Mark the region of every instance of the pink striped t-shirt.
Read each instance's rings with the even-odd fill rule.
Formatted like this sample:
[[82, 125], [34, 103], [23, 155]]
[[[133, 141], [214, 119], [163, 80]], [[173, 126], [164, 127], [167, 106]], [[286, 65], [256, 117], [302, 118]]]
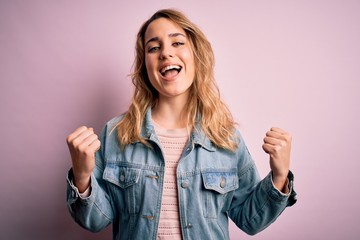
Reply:
[[177, 129], [165, 129], [153, 121], [156, 133], [157, 133], [163, 152], [165, 160], [165, 167], [164, 182], [160, 218], [158, 232], [158, 240], [182, 240], [179, 212], [178, 197], [176, 174], [177, 165], [187, 141], [189, 136], [187, 128]]

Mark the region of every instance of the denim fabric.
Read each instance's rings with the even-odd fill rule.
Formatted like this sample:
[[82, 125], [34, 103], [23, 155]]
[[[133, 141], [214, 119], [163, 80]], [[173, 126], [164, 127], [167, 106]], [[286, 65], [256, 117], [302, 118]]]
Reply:
[[[228, 218], [232, 219], [240, 229], [249, 234], [254, 234], [262, 230], [272, 223], [282, 212], [286, 207], [294, 204], [296, 194], [293, 189], [292, 177], [289, 182], [290, 194], [284, 194], [278, 191], [273, 185], [270, 173], [262, 180], [240, 134], [237, 132], [240, 142], [236, 152], [231, 152], [215, 147], [199, 128], [194, 129], [177, 166], [177, 178], [178, 196], [182, 236], [184, 240], [197, 239], [229, 239]], [[117, 132], [114, 128], [122, 116], [116, 117], [107, 123], [99, 136], [102, 143], [101, 149], [96, 153], [96, 166], [91, 177], [91, 195], [84, 199], [79, 197], [78, 191], [72, 183], [72, 171], [70, 170], [67, 177], [67, 200], [68, 208], [75, 221], [85, 228], [93, 232], [100, 231], [108, 225], [113, 223], [113, 239], [125, 240], [134, 239], [156, 239], [161, 205], [165, 164], [163, 152], [151, 121], [151, 110], [147, 111], [141, 135], [150, 142], [151, 148], [139, 142], [127, 145], [123, 150], [119, 147]]]

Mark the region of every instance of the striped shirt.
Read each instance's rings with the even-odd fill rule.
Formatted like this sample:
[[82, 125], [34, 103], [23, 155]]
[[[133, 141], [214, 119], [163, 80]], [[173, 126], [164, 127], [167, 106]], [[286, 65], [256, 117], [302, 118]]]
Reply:
[[167, 129], [163, 128], [153, 121], [156, 133], [157, 133], [163, 152], [165, 160], [165, 168], [163, 192], [158, 233], [158, 240], [182, 240], [180, 221], [176, 175], [177, 165], [189, 136], [186, 128], [178, 129]]

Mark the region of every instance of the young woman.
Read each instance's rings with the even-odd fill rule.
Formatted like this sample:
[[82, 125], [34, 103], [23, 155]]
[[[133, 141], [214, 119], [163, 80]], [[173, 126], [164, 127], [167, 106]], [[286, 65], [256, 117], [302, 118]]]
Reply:
[[295, 193], [292, 186], [292, 175], [289, 170], [290, 158], [291, 136], [280, 128], [271, 128], [265, 135], [263, 149], [270, 157], [270, 173], [262, 180], [240, 134], [236, 129], [232, 116], [220, 98], [214, 78], [214, 58], [211, 46], [202, 32], [180, 12], [168, 8], [157, 12], [143, 24], [137, 36], [136, 56], [132, 78], [135, 88], [132, 104], [126, 113], [111, 120], [107, 123], [98, 138], [92, 128], [82, 126], [69, 135], [67, 140], [72, 160], [72, 168], [68, 174], [67, 203], [72, 217], [82, 226], [92, 231], [98, 231], [113, 223], [113, 239], [229, 239], [228, 216], [232, 219], [240, 229], [249, 234], [254, 234], [262, 230], [272, 223], [286, 207], [295, 203]]

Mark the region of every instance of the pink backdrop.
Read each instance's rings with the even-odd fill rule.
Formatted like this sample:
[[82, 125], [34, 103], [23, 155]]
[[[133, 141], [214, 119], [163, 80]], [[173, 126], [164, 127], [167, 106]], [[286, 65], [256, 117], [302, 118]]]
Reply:
[[159, 8], [174, 7], [183, 11], [201, 27], [212, 43], [216, 57], [216, 76], [224, 99], [233, 113], [262, 175], [268, 172], [268, 158], [261, 148], [263, 134], [273, 125], [285, 128], [293, 135], [292, 169], [296, 175], [296, 186], [299, 196], [298, 204], [286, 210], [276, 223], [254, 237], [249, 237], [231, 225], [231, 239], [360, 239], [360, 233], [358, 217], [360, 192], [359, 182], [360, 90], [360, 1], [307, 0], [303, 1], [152, 1], [140, 0], [123, 3], [119, 1], [38, 1], [0, 1], [0, 130], [2, 137], [0, 144], [1, 155], [0, 168], [0, 239], [111, 239], [111, 227], [99, 234], [88, 233], [73, 222], [65, 206], [65, 174], [71, 165], [65, 139], [68, 133], [83, 123], [99, 131], [108, 119], [126, 110], [133, 90], [129, 78], [134, 52], [135, 35], [141, 23]]

